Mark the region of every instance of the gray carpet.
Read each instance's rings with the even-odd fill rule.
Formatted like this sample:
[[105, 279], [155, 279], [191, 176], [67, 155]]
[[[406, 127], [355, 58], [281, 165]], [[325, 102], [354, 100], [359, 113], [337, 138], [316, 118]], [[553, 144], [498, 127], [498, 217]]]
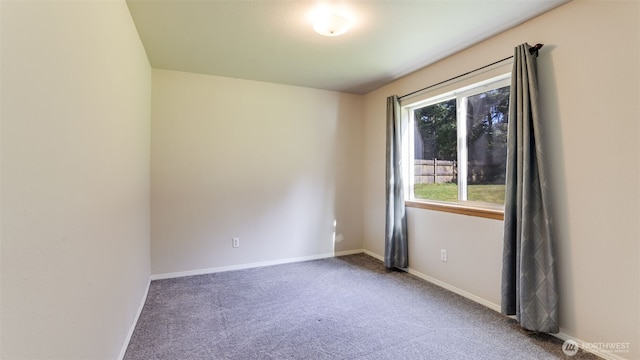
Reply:
[[562, 341], [548, 335], [532, 334], [521, 330], [515, 321], [483, 306], [403, 272], [386, 271], [380, 261], [364, 254], [335, 258], [173, 279], [152, 281], [144, 307], [125, 355], [125, 359], [344, 359], [536, 359], [599, 359], [593, 355], [581, 352], [571, 357], [564, 355], [561, 348]]

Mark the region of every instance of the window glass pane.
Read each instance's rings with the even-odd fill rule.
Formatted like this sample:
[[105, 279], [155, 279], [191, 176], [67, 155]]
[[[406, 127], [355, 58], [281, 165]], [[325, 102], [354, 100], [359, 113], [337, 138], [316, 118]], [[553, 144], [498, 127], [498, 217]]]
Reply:
[[418, 199], [424, 199], [454, 202], [458, 202], [457, 173], [457, 140], [456, 99], [449, 100], [414, 110], [415, 127], [414, 136], [414, 197]]
[[504, 204], [505, 177], [506, 167], [506, 152], [509, 103], [509, 86], [507, 86], [475, 95], [467, 98], [467, 144], [468, 148], [467, 177], [467, 200], [499, 204]]

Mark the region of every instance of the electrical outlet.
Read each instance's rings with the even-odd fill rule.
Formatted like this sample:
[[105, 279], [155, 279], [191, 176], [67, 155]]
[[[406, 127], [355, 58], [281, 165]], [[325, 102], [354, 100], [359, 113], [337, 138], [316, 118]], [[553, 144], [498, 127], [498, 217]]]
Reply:
[[236, 237], [232, 239], [232, 247], [234, 248], [238, 248], [240, 245], [239, 240], [241, 240], [237, 237]]
[[441, 261], [446, 262], [447, 260], [447, 250], [445, 249], [441, 249]]

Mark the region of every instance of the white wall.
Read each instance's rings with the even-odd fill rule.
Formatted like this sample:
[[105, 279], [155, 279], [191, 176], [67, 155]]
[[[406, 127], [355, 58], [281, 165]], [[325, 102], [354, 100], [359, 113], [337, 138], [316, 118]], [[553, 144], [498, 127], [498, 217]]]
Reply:
[[[362, 96], [251, 81], [154, 69], [152, 105], [152, 191], [151, 202], [152, 274], [163, 274], [317, 256], [361, 248], [362, 234], [362, 161]], [[240, 247], [235, 249], [230, 245], [233, 237], [240, 237]], [[344, 241], [333, 243], [334, 232], [344, 236]]]
[[[561, 333], [588, 342], [631, 342], [631, 352], [615, 354], [630, 359], [640, 359], [640, 240], [640, 148], [639, 110], [640, 88], [640, 2], [605, 2], [576, 0], [442, 61], [366, 95], [364, 102], [364, 248], [380, 255], [384, 253], [384, 205], [385, 97], [392, 94], [402, 95], [511, 55], [515, 46], [524, 42], [545, 44], [539, 56], [540, 87], [543, 114], [546, 119], [548, 148], [553, 156], [549, 164], [554, 190], [552, 206], [556, 217], [556, 242], [561, 301], [560, 306]], [[479, 297], [497, 306], [500, 300], [500, 286], [502, 222], [419, 209], [408, 209], [410, 268]], [[448, 249], [449, 261], [445, 263], [438, 260], [441, 247]]]
[[149, 242], [149, 171], [151, 70], [144, 51], [124, 1], [92, 2], [2, 2], [1, 13], [2, 48], [1, 145], [2, 198], [1, 261], [1, 359], [113, 359], [118, 358], [145, 292], [150, 273]]

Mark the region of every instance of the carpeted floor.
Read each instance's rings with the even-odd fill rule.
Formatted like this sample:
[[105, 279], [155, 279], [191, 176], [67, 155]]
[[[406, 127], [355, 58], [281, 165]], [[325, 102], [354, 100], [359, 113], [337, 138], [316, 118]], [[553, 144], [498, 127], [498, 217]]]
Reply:
[[476, 360], [517, 359], [599, 359], [581, 351], [572, 357], [564, 355], [561, 348], [562, 341], [547, 335], [531, 334], [521, 330], [515, 321], [483, 306], [403, 272], [387, 272], [380, 261], [364, 254], [335, 258], [173, 279], [152, 281], [144, 307], [125, 355], [125, 359], [344, 359], [472, 359]]

